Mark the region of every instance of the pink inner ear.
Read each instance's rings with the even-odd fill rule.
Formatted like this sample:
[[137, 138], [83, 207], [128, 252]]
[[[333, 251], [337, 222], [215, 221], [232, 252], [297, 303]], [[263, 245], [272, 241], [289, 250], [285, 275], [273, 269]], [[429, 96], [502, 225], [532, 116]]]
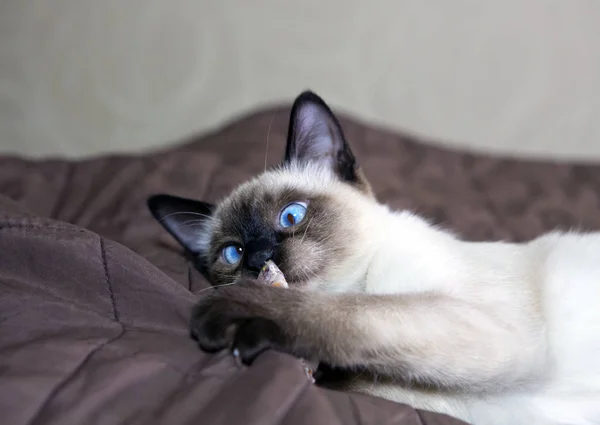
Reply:
[[335, 125], [331, 120], [329, 113], [320, 106], [312, 103], [306, 103], [300, 109], [296, 117], [297, 127], [297, 131], [296, 146], [299, 157], [304, 160], [326, 160], [331, 161], [335, 156], [335, 152], [343, 147], [341, 135], [336, 134], [337, 132]]

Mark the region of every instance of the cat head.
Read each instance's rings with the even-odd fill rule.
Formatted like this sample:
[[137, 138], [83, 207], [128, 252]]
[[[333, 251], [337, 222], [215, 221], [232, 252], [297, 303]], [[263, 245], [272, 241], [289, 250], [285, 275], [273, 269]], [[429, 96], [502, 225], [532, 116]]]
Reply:
[[291, 286], [321, 285], [340, 277], [344, 268], [359, 265], [364, 232], [368, 232], [368, 224], [364, 219], [365, 208], [370, 204], [376, 203], [370, 187], [358, 165], [337, 119], [322, 99], [312, 92], [304, 92], [294, 102], [290, 118], [285, 156], [282, 164], [241, 185], [216, 205], [168, 195], [155, 195], [147, 201], [153, 215], [195, 260], [196, 266], [213, 285], [232, 283], [244, 276], [256, 277], [266, 260], [271, 259], [279, 266]]

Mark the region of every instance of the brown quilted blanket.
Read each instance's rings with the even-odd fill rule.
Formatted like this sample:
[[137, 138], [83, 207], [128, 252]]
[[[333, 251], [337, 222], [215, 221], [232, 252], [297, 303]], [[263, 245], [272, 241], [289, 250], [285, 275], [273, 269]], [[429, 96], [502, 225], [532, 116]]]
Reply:
[[[29, 161], [12, 157], [0, 157], [0, 193], [16, 202], [0, 197], [0, 408], [6, 424], [384, 424], [456, 424], [454, 420], [370, 397], [326, 391], [309, 384], [298, 360], [279, 353], [266, 353], [251, 368], [239, 367], [226, 353], [210, 356], [198, 351], [187, 335], [187, 319], [195, 292], [207, 286], [145, 209], [147, 195], [162, 192], [214, 201], [242, 181], [264, 169], [266, 152], [269, 166], [282, 158], [289, 108], [280, 108], [254, 114], [210, 135], [168, 150], [140, 156], [113, 156], [75, 162], [60, 160]], [[411, 208], [473, 240], [496, 239], [524, 240], [554, 228], [600, 229], [600, 167], [487, 158], [440, 149], [405, 136], [378, 130], [346, 118], [340, 120], [357, 156], [380, 199], [397, 208]]]

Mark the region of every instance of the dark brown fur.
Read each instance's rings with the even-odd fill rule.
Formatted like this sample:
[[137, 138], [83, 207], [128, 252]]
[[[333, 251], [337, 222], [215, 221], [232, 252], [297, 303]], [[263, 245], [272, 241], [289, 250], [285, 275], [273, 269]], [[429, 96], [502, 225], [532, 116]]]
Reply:
[[[214, 229], [208, 258], [207, 271], [210, 281], [217, 285], [234, 282], [239, 279], [256, 277], [255, 272], [246, 267], [243, 261], [233, 266], [220, 260], [220, 253], [225, 245], [234, 242], [246, 247], [252, 239], [264, 238], [273, 242], [273, 259], [281, 269], [290, 285], [301, 285], [323, 272], [325, 268], [336, 263], [337, 258], [344, 256], [347, 247], [342, 234], [338, 237], [331, 237], [330, 230], [340, 226], [339, 222], [343, 219], [342, 210], [333, 199], [323, 196], [317, 196], [291, 189], [283, 188], [275, 192], [259, 186], [252, 186], [217, 209], [215, 216], [217, 224]], [[277, 224], [280, 210], [287, 205], [296, 201], [303, 201], [309, 203], [305, 219], [295, 227], [284, 229]], [[311, 266], [308, 270], [304, 266], [314, 250], [328, 253], [311, 259]], [[348, 229], [345, 237], [350, 236], [351, 229]]]

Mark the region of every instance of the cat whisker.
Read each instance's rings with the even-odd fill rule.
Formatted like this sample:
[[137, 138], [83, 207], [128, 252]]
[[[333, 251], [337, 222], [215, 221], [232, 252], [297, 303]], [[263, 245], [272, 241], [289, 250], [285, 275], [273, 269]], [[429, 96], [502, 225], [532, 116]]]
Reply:
[[177, 227], [179, 230], [187, 228], [200, 227], [204, 227], [206, 224], [205, 220], [199, 219], [195, 220], [190, 220], [180, 224]]
[[178, 227], [177, 228], [178, 230], [185, 229], [205, 229], [204, 225], [199, 223], [195, 224], [192, 224], [184, 226]]
[[308, 229], [311, 223], [312, 219], [312, 217], [308, 222], [303, 235], [301, 239], [300, 243], [302, 243], [306, 235]]
[[275, 114], [275, 112], [273, 112], [269, 125], [268, 130], [266, 143], [266, 147], [264, 163], [264, 171], [266, 171], [267, 167], [267, 160], [268, 156], [269, 142], [270, 134], [274, 118]]
[[300, 268], [299, 272], [303, 275], [303, 278], [307, 281], [319, 281], [319, 283], [322, 283], [322, 279], [318, 278], [312, 271], [311, 269], [306, 266], [302, 264], [301, 263], [299, 268]]
[[335, 232], [334, 232], [323, 238], [319, 239], [319, 242], [322, 243], [327, 241], [333, 237], [340, 235], [342, 233], [339, 231]]
[[182, 223], [183, 224], [201, 223], [205, 223], [205, 220], [203, 219], [196, 219], [192, 220], [189, 220]]
[[184, 214], [200, 216], [209, 219], [211, 218], [211, 216], [195, 212], [190, 212], [183, 211], [179, 212], [176, 212], [170, 213], [164, 216], [157, 221], [161, 222], [168, 218], [176, 215], [180, 215]]
[[211, 286], [207, 288], [205, 288], [195, 293], [198, 294], [212, 289], [216, 289], [215, 290], [219, 287], [229, 286], [237, 284], [237, 282], [233, 282], [228, 284], [223, 284], [215, 286]]

